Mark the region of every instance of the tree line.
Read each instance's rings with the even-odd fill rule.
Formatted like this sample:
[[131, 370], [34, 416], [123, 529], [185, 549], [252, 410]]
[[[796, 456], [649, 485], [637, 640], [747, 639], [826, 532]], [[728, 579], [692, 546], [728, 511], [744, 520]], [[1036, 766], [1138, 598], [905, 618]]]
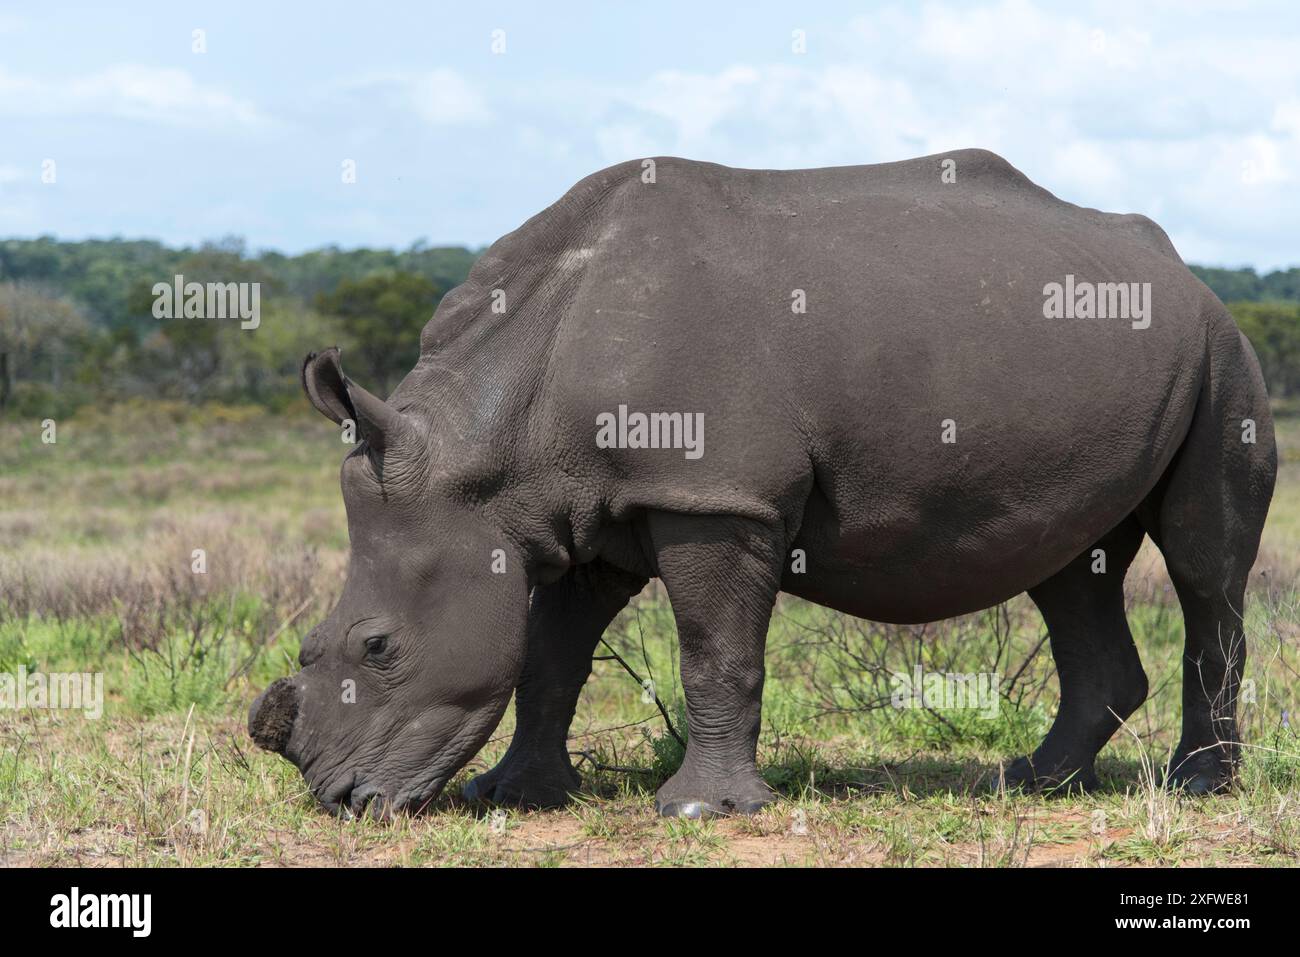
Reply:
[[[82, 405], [141, 396], [279, 407], [299, 400], [298, 365], [308, 351], [332, 344], [344, 348], [350, 372], [376, 391], [390, 390], [419, 357], [419, 334], [445, 292], [464, 280], [478, 253], [465, 248], [413, 246], [405, 250], [324, 248], [293, 256], [272, 252], [249, 253], [240, 239], [230, 238], [193, 247], [171, 248], [155, 241], [114, 239], [70, 242], [44, 239], [0, 241], [0, 415], [66, 415]], [[154, 315], [155, 283], [172, 283], [176, 274], [194, 283], [260, 283], [261, 317], [256, 329], [241, 329], [238, 322], [159, 319]]]
[[[298, 364], [305, 352], [335, 343], [344, 349], [349, 373], [381, 395], [393, 387], [418, 359], [419, 334], [443, 294], [463, 281], [481, 250], [416, 244], [405, 250], [323, 248], [292, 256], [270, 251], [250, 253], [241, 239], [229, 238], [193, 247], [170, 247], [156, 241], [112, 239], [69, 242], [45, 238], [0, 241], [0, 415], [31, 416], [66, 415], [83, 405], [142, 396], [280, 407], [298, 401]], [[1255, 347], [1274, 396], [1300, 394], [1300, 267], [1259, 275], [1256, 270], [1190, 267], [1227, 304]], [[238, 323], [157, 319], [153, 286], [177, 275], [198, 283], [260, 282], [262, 318], [256, 329], [243, 330]]]

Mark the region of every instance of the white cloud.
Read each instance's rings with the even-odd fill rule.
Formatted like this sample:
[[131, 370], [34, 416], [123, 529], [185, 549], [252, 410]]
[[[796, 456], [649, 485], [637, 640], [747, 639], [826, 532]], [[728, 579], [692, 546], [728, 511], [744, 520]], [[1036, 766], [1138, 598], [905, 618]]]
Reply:
[[694, 74], [677, 71], [657, 73], [638, 86], [613, 92], [604, 112], [615, 119], [598, 124], [596, 136], [605, 159], [611, 162], [649, 153], [668, 153], [744, 166], [824, 165], [870, 161], [871, 157], [894, 158], [915, 154], [917, 142], [927, 139], [911, 89], [901, 80], [884, 77], [864, 68], [835, 66], [812, 71], [784, 65], [764, 67], [735, 65], [713, 74]]
[[1152, 215], [1208, 253], [1254, 247], [1262, 265], [1300, 259], [1294, 233], [1300, 149], [1300, 61], [1297, 36], [1256, 30], [1227, 39], [1203, 31], [1168, 30], [1162, 14], [1094, 2], [1058, 14], [1030, 0], [999, 0], [975, 6], [942, 3], [881, 9], [813, 49], [815, 53], [766, 64], [740, 63], [705, 72], [664, 71], [603, 95], [596, 111], [595, 145], [606, 162], [665, 152], [739, 166], [794, 167], [879, 162], [970, 146], [992, 148], [1057, 195], [1082, 205]]
[[392, 111], [397, 121], [409, 123], [412, 116], [431, 126], [476, 125], [491, 121], [493, 114], [484, 95], [460, 73], [450, 68], [439, 68], [423, 73], [397, 72], [372, 72], [344, 78], [332, 87], [329, 97], [332, 106], [345, 99], [371, 113], [380, 108]]
[[1064, 143], [1051, 149], [1048, 159], [1053, 181], [1059, 183], [1068, 183], [1093, 195], [1102, 195], [1122, 188], [1126, 172], [1114, 153], [1093, 142], [1083, 140]]
[[655, 74], [637, 90], [629, 91], [628, 99], [632, 106], [650, 113], [672, 118], [682, 139], [690, 140], [706, 135], [723, 119], [748, 106], [752, 101], [761, 78], [758, 70], [744, 66], [734, 66], [712, 75], [667, 71]]
[[126, 64], [112, 67], [100, 72], [51, 81], [0, 72], [0, 115], [50, 116], [55, 115], [80, 115], [122, 118], [182, 126], [219, 125], [254, 126], [269, 122], [254, 105], [215, 88], [200, 84], [184, 70]]
[[[30, 193], [40, 203], [39, 228], [152, 229], [170, 236], [196, 238], [163, 195], [185, 195], [199, 179], [225, 199], [232, 230], [291, 245], [355, 238], [400, 243], [432, 228], [437, 238], [488, 242], [600, 165], [658, 154], [674, 154], [744, 167], [788, 168], [882, 162], [975, 145], [995, 150], [1056, 195], [1084, 205], [1149, 214], [1167, 228], [1187, 258], [1267, 267], [1300, 261], [1300, 18], [1290, 0], [1241, 7], [1233, 0], [888, 0], [788, 12], [755, 6], [738, 29], [675, 45], [673, 0], [660, 18], [637, 20], [632, 9], [574, 23], [546, 49], [521, 42], [506, 58], [448, 48], [445, 60], [409, 35], [372, 43], [383, 24], [321, 34], [320, 43], [285, 46], [276, 62], [176, 59], [194, 72], [129, 64], [77, 73], [38, 65], [94, 62], [109, 41], [83, 22], [80, 48], [75, 30], [0, 17], [0, 33], [13, 51], [0, 69], [0, 124], [9, 143], [30, 140], [72, 166], [58, 191], [40, 190], [34, 165], [25, 180], [4, 184], [6, 203]], [[221, 138], [263, 124], [255, 162], [233, 164], [220, 148], [168, 160], [175, 126], [213, 129]], [[358, 157], [362, 179], [322, 204], [311, 183], [337, 184], [340, 158]], [[611, 29], [643, 31], [636, 52], [606, 41]], [[807, 54], [789, 50], [789, 29], [809, 27]], [[472, 36], [478, 22], [466, 15], [446, 35]], [[37, 159], [9, 156], [26, 171]]]
[[410, 88], [411, 102], [417, 114], [427, 122], [435, 125], [484, 123], [491, 115], [482, 96], [458, 73], [449, 69], [437, 69], [411, 81]]

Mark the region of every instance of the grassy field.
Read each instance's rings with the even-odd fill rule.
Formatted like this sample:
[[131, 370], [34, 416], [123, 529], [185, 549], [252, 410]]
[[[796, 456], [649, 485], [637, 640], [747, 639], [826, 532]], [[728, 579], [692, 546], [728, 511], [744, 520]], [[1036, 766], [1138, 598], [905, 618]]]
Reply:
[[[1249, 701], [1241, 709], [1246, 758], [1240, 786], [1228, 795], [1188, 800], [1155, 786], [1179, 730], [1181, 618], [1159, 558], [1148, 542], [1128, 578], [1131, 618], [1153, 693], [1101, 755], [1101, 793], [1053, 799], [985, 792], [1001, 761], [1031, 750], [1049, 726], [1058, 695], [1041, 619], [1026, 598], [966, 619], [920, 628], [874, 627], [782, 596], [770, 635], [760, 769], [783, 799], [755, 818], [702, 822], [657, 819], [652, 812], [653, 789], [673, 770], [681, 750], [637, 681], [614, 660], [599, 660], [580, 704], [570, 745], [590, 793], [569, 808], [546, 813], [493, 812], [460, 801], [459, 784], [496, 762], [510, 739], [512, 716], [428, 814], [390, 824], [332, 819], [317, 810], [288, 762], [254, 749], [243, 730], [247, 705], [270, 680], [294, 670], [300, 638], [330, 607], [343, 581], [347, 540], [336, 472], [344, 447], [318, 416], [273, 417], [243, 409], [152, 404], [122, 407], [60, 423], [55, 445], [41, 443], [39, 423], [0, 424], [0, 671], [104, 672], [107, 702], [102, 719], [46, 710], [0, 710], [0, 865], [754, 865], [1291, 865], [1300, 860], [1300, 748], [1295, 721], [1300, 661], [1300, 416], [1281, 416], [1282, 469], [1247, 614]], [[683, 724], [671, 614], [653, 585], [617, 621], [606, 639]], [[878, 707], [892, 671], [999, 672], [1006, 676], [998, 714]], [[192, 572], [194, 549], [205, 551], [206, 572]]]

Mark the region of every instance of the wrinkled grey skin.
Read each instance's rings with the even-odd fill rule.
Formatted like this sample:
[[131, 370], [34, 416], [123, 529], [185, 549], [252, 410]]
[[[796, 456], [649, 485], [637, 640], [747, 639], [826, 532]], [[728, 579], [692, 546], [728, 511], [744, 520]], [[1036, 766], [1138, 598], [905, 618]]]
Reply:
[[[304, 643], [301, 672], [274, 684], [249, 712], [252, 737], [295, 762], [324, 806], [339, 812], [414, 810], [427, 803], [487, 739], [515, 691], [518, 727], [505, 759], [466, 787], [471, 798], [530, 806], [559, 805], [580, 783], [566, 752], [566, 732], [601, 631], [651, 576], [664, 581], [676, 618], [690, 734], [685, 763], [657, 794], [660, 813], [691, 816], [755, 811], [773, 797], [755, 769], [766, 628], [778, 589], [866, 619], [917, 623], [978, 611], [1027, 590], [1046, 618], [1063, 694], [1057, 718], [1041, 747], [1006, 770], [1008, 784], [1045, 789], [1095, 786], [1093, 757], [1147, 694], [1147, 682], [1124, 617], [1122, 580], [1144, 534], [1162, 550], [1186, 617], [1183, 736], [1169, 768], [1171, 782], [1202, 793], [1228, 784], [1237, 755], [1235, 714], [1244, 590], [1273, 488], [1276, 454], [1264, 386], [1252, 351], [1221, 304], [1185, 267], [1163, 232], [1147, 219], [1080, 208], [1054, 198], [990, 152], [963, 151], [891, 164], [797, 171], [747, 171], [664, 157], [647, 183], [639, 161], [598, 172], [488, 251], [424, 329], [420, 362], [385, 403], [344, 378], [336, 349], [308, 357], [303, 381], [314, 405], [334, 421], [356, 419], [364, 440], [341, 469], [353, 558], [340, 603]], [[704, 413], [704, 455], [689, 460], [680, 449], [597, 448], [596, 417], [618, 410]], [[1151, 283], [1152, 320], [1044, 318], [1044, 286], [1070, 275], [1087, 282]], [[792, 312], [794, 290], [805, 291], [807, 313]], [[341, 702], [344, 681], [355, 681], [356, 703]], [[1106, 572], [1093, 573], [1095, 548], [1106, 551]], [[955, 160], [956, 183], [941, 181], [946, 159]], [[793, 571], [792, 550], [805, 551], [806, 572]], [[1243, 442], [1245, 419], [1255, 422], [1255, 443]], [[941, 441], [950, 419], [957, 441]]]

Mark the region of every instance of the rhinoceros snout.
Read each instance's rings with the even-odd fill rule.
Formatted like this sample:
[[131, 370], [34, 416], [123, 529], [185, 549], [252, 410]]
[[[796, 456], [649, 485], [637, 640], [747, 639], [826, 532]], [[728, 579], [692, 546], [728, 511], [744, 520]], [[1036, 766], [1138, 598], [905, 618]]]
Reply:
[[301, 689], [288, 678], [281, 678], [274, 682], [255, 700], [250, 708], [248, 722], [248, 731], [254, 742], [261, 748], [282, 755], [288, 743], [299, 708]]

